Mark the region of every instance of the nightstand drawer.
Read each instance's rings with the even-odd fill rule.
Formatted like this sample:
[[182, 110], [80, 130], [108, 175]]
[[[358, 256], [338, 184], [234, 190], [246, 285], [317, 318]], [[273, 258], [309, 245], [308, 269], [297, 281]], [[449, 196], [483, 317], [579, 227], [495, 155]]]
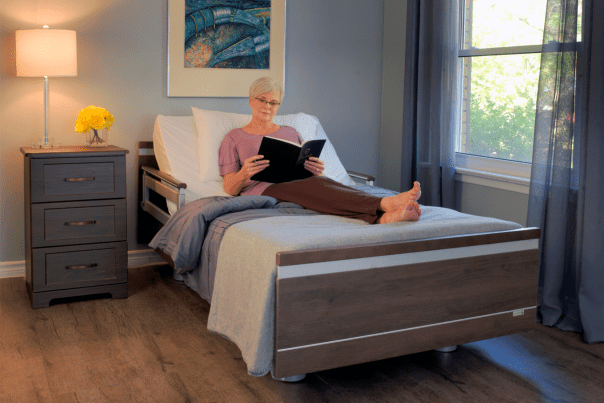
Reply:
[[77, 247], [65, 247], [37, 249], [33, 251], [33, 266], [37, 268], [34, 272], [33, 285], [36, 291], [44, 291], [93, 286], [106, 284], [123, 283], [127, 282], [127, 242], [112, 243]]
[[108, 200], [77, 202], [45, 203], [32, 205], [32, 221], [37, 224], [32, 230], [32, 248], [90, 243], [124, 241], [127, 237], [126, 202], [125, 198], [116, 200]]
[[31, 160], [31, 203], [74, 200], [84, 200], [108, 198], [125, 198], [125, 157], [92, 157], [90, 158], [71, 158], [37, 159]]

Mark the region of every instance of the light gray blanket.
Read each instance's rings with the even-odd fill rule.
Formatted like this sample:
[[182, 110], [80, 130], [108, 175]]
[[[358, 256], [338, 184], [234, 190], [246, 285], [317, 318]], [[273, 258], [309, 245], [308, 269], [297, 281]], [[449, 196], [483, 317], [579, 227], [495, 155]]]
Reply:
[[[213, 221], [228, 214], [247, 211], [245, 216], [240, 215], [238, 219], [227, 219], [217, 220], [214, 224], [214, 229], [210, 235], [214, 234], [214, 239], [218, 234], [218, 244], [226, 228], [236, 222], [265, 217], [270, 215], [291, 214], [318, 214], [304, 209], [295, 203], [280, 203], [274, 198], [267, 196], [249, 196], [229, 197], [213, 196], [192, 201], [176, 212], [171, 218], [158, 232], [149, 244], [151, 248], [160, 250], [171, 258], [175, 265], [175, 269], [178, 274], [183, 274], [199, 267], [203, 243], [210, 230]], [[279, 209], [282, 211], [268, 212], [262, 209]], [[227, 224], [219, 224], [220, 221]]]
[[176, 273], [184, 276], [185, 283], [207, 301], [211, 302], [219, 249], [222, 238], [230, 226], [240, 222], [262, 218], [283, 215], [318, 215], [315, 211], [307, 210], [296, 204], [284, 202], [279, 203], [275, 198], [264, 196], [252, 196], [226, 197], [217, 196], [199, 199], [188, 203], [174, 214], [166, 224], [155, 236], [149, 245], [153, 248], [162, 252], [172, 260]]

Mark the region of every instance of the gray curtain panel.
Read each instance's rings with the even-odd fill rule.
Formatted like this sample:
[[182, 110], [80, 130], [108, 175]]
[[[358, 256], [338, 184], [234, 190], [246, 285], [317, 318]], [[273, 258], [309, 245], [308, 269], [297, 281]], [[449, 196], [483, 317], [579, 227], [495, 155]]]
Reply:
[[457, 60], [458, 38], [458, 0], [409, 0], [407, 12], [406, 51], [404, 86], [403, 129], [403, 149], [401, 175], [401, 190], [409, 189], [415, 180], [420, 181], [422, 188], [421, 204], [454, 208], [454, 153], [455, 135], [458, 130], [457, 105], [459, 101], [457, 68], [459, 64]]
[[604, 13], [604, 2], [600, 0], [583, 0], [582, 41], [577, 43], [578, 0], [548, 0], [543, 43], [545, 51], [542, 56], [537, 107], [527, 225], [542, 228], [538, 310], [538, 319], [545, 325], [583, 333], [585, 342], [604, 342], [604, 92], [604, 31], [601, 17]]

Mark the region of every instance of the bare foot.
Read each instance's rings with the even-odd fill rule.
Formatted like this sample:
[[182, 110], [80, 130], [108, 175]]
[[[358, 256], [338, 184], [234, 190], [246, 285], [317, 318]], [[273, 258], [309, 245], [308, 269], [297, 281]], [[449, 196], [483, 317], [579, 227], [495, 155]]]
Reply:
[[414, 201], [408, 203], [404, 208], [396, 211], [384, 213], [376, 222], [377, 224], [398, 222], [405, 221], [418, 221], [420, 218], [422, 213], [418, 203]]
[[415, 181], [412, 189], [406, 192], [403, 192], [395, 196], [387, 197], [383, 198], [381, 202], [380, 207], [381, 211], [387, 212], [393, 212], [405, 208], [408, 202], [411, 201], [416, 202], [421, 196], [421, 188], [419, 182]]

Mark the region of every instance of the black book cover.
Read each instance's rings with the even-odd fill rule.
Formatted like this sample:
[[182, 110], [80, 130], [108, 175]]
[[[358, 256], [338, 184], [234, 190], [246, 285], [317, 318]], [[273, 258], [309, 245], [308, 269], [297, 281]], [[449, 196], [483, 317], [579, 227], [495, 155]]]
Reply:
[[289, 141], [267, 136], [264, 136], [261, 143], [258, 154], [261, 155], [270, 162], [267, 168], [251, 177], [252, 180], [273, 183], [281, 183], [311, 177], [312, 173], [304, 168], [304, 161], [310, 157], [319, 157], [326, 140], [324, 139], [310, 140], [306, 141], [300, 145]]

